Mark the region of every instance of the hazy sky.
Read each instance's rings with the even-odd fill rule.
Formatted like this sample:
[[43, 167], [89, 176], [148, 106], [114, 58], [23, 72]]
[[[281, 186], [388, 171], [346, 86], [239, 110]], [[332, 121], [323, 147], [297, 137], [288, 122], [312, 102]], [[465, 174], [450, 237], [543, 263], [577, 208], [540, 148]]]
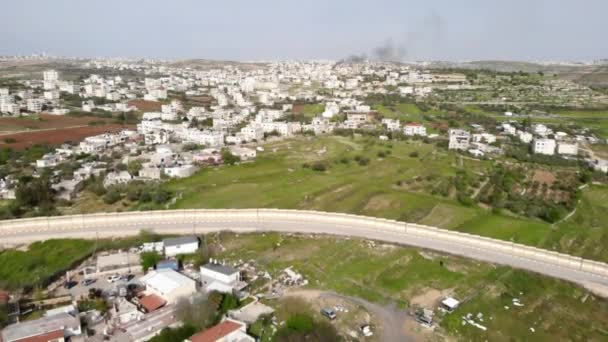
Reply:
[[319, 58], [338, 59], [352, 55], [383, 56], [394, 59], [447, 59], [452, 60], [477, 59], [592, 59], [608, 57], [608, 0], [374, 0], [163, 0], [3, 0], [0, 9], [0, 55], [25, 54], [44, 51], [56, 55], [81, 56], [116, 56], [176, 58], [199, 58], [249, 60], [296, 58], [300, 59]]

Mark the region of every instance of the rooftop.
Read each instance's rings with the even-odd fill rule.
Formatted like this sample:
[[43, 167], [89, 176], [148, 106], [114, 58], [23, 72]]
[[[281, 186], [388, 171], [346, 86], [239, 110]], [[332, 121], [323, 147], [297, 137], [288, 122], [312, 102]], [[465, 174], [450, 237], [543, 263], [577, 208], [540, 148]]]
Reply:
[[239, 329], [243, 325], [233, 321], [227, 320], [218, 324], [211, 328], [199, 333], [192, 336], [189, 340], [192, 342], [214, 342]]
[[53, 335], [58, 333], [56, 332], [61, 330], [61, 335], [63, 338], [63, 332], [66, 327], [71, 328], [77, 328], [80, 324], [78, 319], [66, 313], [58, 313], [60, 314], [40, 318], [35, 320], [22, 322], [7, 326], [2, 332], [2, 341], [38, 341], [35, 339], [30, 339], [28, 338], [49, 334]]
[[166, 301], [162, 298], [154, 294], [152, 294], [143, 297], [139, 300], [140, 304], [145, 308], [147, 312], [152, 312], [160, 308], [166, 304]]
[[162, 294], [167, 294], [184, 285], [189, 284], [195, 282], [195, 281], [171, 269], [162, 269], [153, 271], [140, 278], [141, 282], [157, 290]]
[[225, 265], [212, 263], [208, 263], [202, 266], [202, 267], [212, 271], [226, 275], [232, 275], [239, 272], [237, 269]]
[[174, 246], [193, 243], [198, 243], [199, 241], [197, 237], [193, 236], [182, 236], [184, 237], [170, 238], [164, 239], [163, 242], [165, 247], [169, 246]]

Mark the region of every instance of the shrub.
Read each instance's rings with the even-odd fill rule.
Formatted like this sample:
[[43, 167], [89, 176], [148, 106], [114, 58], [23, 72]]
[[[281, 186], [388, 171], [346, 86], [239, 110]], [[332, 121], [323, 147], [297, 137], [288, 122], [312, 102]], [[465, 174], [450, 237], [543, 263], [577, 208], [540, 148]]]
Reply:
[[312, 170], [322, 172], [327, 170], [328, 168], [328, 166], [326, 162], [320, 161], [316, 161], [318, 162], [313, 163], [311, 167]]
[[410, 153], [409, 156], [409, 157], [413, 158], [417, 158], [419, 157], [419, 153], [418, 151], [414, 151]]
[[106, 204], [113, 204], [119, 201], [122, 197], [120, 193], [120, 192], [115, 189], [111, 189], [104, 195], [103, 200]]

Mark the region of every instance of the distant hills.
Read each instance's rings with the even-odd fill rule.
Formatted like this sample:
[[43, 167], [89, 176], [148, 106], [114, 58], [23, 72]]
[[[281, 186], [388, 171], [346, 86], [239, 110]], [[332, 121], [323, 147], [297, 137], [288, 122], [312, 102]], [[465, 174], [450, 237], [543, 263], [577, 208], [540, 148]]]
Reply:
[[608, 62], [606, 61], [597, 63], [592, 65], [588, 64], [553, 64], [549, 63], [543, 64], [539, 63], [516, 61], [482, 61], [460, 62], [446, 62], [440, 61], [438, 62], [430, 62], [427, 66], [430, 68], [442, 68], [483, 69], [504, 72], [516, 72], [521, 71], [531, 73], [542, 72], [546, 74], [556, 74], [559, 78], [570, 80], [582, 84], [590, 86], [608, 86]]

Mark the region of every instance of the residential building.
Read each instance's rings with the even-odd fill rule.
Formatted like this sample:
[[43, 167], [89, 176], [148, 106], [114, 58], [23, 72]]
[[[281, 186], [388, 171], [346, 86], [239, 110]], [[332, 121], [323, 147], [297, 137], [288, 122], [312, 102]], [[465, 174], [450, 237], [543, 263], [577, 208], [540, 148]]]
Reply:
[[44, 104], [44, 100], [38, 99], [28, 99], [26, 102], [27, 110], [30, 112], [37, 113], [41, 112]]
[[191, 176], [199, 170], [198, 166], [190, 164], [176, 165], [168, 166], [163, 169], [164, 174], [169, 177], [176, 178], [183, 178]]
[[0, 336], [3, 342], [62, 342], [71, 337], [78, 336], [82, 334], [80, 322], [79, 318], [64, 312], [58, 314], [48, 316], [33, 320], [25, 321], [10, 325], [3, 329]]
[[553, 139], [535, 139], [533, 145], [533, 152], [539, 154], [549, 155], [553, 155], [555, 153], [556, 145], [556, 141]]
[[226, 319], [226, 320], [206, 330], [196, 334], [187, 339], [186, 342], [255, 342], [255, 339], [246, 333], [247, 327], [245, 323], [231, 319]]
[[103, 182], [104, 187], [107, 188], [114, 185], [125, 184], [129, 182], [133, 179], [132, 175], [127, 171], [112, 171], [114, 172], [109, 172], [106, 176]]
[[93, 100], [82, 101], [82, 111], [87, 112], [91, 112], [94, 108], [95, 110], [95, 104]]
[[161, 270], [151, 271], [147, 274], [139, 279], [140, 282], [146, 286], [145, 295], [155, 295], [160, 297], [167, 301], [170, 304], [175, 303], [180, 298], [189, 298], [197, 292], [196, 281], [185, 276], [171, 269], [159, 269]]
[[533, 136], [531, 133], [523, 131], [517, 131], [518, 138], [523, 142], [525, 143], [529, 143], [533, 140]]
[[181, 237], [164, 239], [163, 242], [164, 248], [164, 252], [165, 256], [170, 257], [175, 256], [179, 254], [188, 254], [196, 252], [198, 250], [200, 241], [197, 237], [193, 236], [185, 236]]
[[256, 155], [256, 150], [248, 148], [236, 146], [230, 146], [229, 150], [233, 155], [237, 156], [243, 161], [253, 159], [255, 159]]
[[557, 145], [557, 153], [561, 155], [577, 155], [578, 153], [578, 144], [575, 142], [571, 143], [565, 142], [559, 142]]
[[407, 136], [426, 136], [427, 132], [426, 127], [421, 124], [417, 123], [410, 123], [406, 125], [405, 124], [403, 131], [403, 133]]
[[382, 118], [382, 123], [386, 128], [387, 130], [392, 131], [396, 131], [400, 129], [401, 125], [399, 120], [397, 119], [384, 118], [383, 120]]
[[449, 141], [448, 148], [450, 149], [467, 150], [469, 147], [471, 136], [470, 132], [465, 130], [459, 129], [449, 129]]

